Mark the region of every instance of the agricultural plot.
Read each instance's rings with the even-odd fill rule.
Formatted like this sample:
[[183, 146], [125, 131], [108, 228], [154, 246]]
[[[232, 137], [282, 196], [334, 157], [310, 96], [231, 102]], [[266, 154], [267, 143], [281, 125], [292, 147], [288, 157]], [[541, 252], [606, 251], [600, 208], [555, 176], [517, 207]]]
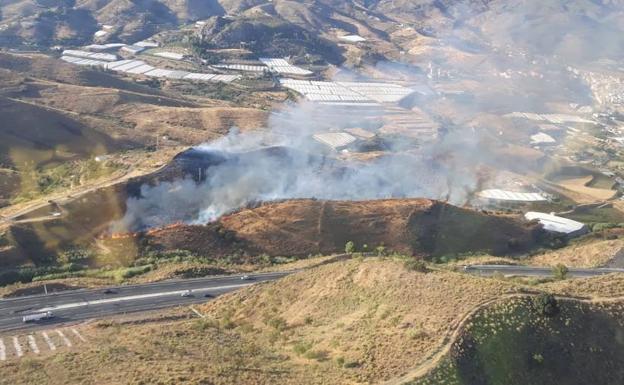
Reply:
[[[214, 82], [233, 82], [241, 77], [237, 75], [222, 75], [216, 74], [194, 73], [176, 70], [160, 69], [152, 66], [141, 60], [133, 60], [129, 59], [123, 60], [116, 60], [116, 55], [114, 61], [105, 61], [105, 54], [101, 53], [93, 53], [82, 51], [67, 50], [65, 55], [60, 59], [72, 64], [103, 67], [110, 70], [136, 75], [141, 75], [158, 78], [164, 78], [178, 80], [188, 80]], [[74, 54], [83, 56], [73, 56]], [[101, 60], [95, 59], [100, 58]]]
[[347, 82], [334, 82], [312, 81], [289, 79], [282, 79], [281, 84], [285, 87], [291, 89], [301, 94], [310, 101], [328, 104], [355, 103], [359, 103], [367, 105], [378, 105], [381, 103], [396, 103], [414, 91], [408, 88], [398, 85], [389, 83], [369, 83]]

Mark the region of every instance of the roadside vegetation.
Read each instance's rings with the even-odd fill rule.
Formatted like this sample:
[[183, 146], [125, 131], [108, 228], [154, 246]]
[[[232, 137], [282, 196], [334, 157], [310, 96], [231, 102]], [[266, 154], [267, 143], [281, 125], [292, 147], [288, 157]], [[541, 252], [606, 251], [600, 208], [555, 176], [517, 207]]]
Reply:
[[447, 359], [427, 377], [413, 383], [414, 385], [521, 384], [620, 384], [624, 379], [624, 345], [615, 342], [614, 336], [619, 334], [624, 326], [622, 321], [623, 309], [621, 304], [591, 304], [565, 300], [556, 300], [553, 295], [543, 294], [532, 298], [518, 298], [500, 303], [482, 310], [469, 322], [453, 346]]
[[104, 161], [98, 162], [93, 158], [86, 160], [77, 160], [59, 164], [48, 167], [37, 167], [25, 165], [20, 174], [20, 186], [19, 193], [12, 199], [11, 203], [15, 204], [30, 200], [61, 190], [75, 187], [81, 185], [87, 181], [106, 177], [124, 168], [124, 165], [111, 161]]

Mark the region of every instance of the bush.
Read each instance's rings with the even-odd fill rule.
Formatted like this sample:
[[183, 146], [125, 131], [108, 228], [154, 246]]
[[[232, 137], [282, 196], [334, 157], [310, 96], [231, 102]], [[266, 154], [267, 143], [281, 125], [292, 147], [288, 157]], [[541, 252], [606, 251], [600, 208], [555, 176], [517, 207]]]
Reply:
[[533, 301], [533, 305], [536, 311], [542, 315], [549, 317], [556, 315], [559, 311], [558, 304], [556, 298], [552, 294], [542, 293], [535, 297]]
[[569, 270], [565, 265], [561, 264], [558, 264], [552, 268], [552, 273], [555, 278], [559, 280], [565, 280], [569, 271]]
[[354, 253], [355, 251], [355, 246], [354, 242], [350, 241], [348, 241], [345, 245], [345, 253], [350, 254]]
[[325, 361], [327, 358], [328, 354], [326, 351], [322, 351], [308, 350], [304, 355], [305, 358], [309, 359], [313, 359], [319, 361]]
[[346, 368], [356, 368], [360, 366], [360, 363], [357, 361], [348, 361], [344, 363], [343, 367]]
[[405, 260], [404, 265], [407, 270], [425, 273], [429, 271], [424, 261], [411, 258], [412, 259]]
[[544, 360], [544, 356], [543, 358], [542, 354], [536, 353], [534, 354], [533, 355], [533, 360], [539, 364], [543, 364]]
[[301, 355], [305, 354], [308, 351], [312, 348], [312, 344], [311, 343], [299, 342], [293, 346], [293, 350], [296, 354]]
[[287, 321], [280, 317], [276, 317], [269, 318], [266, 322], [267, 325], [273, 328], [277, 331], [282, 331], [286, 329], [287, 327]]

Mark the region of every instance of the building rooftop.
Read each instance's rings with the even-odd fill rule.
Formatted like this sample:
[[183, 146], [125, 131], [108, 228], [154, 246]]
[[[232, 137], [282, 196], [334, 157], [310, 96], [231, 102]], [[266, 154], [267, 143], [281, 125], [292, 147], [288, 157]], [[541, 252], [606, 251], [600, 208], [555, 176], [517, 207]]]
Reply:
[[259, 60], [272, 70], [280, 74], [295, 75], [308, 76], [313, 74], [313, 72], [290, 64], [285, 59], [279, 58], [260, 58]]
[[547, 231], [565, 234], [572, 236], [580, 235], [588, 231], [586, 225], [580, 222], [550, 214], [537, 212], [526, 212], [525, 217], [529, 221], [536, 220], [543, 226], [543, 228]]
[[518, 192], [508, 191], [500, 189], [487, 189], [481, 191], [477, 193], [477, 196], [481, 198], [492, 200], [520, 202], [532, 202], [545, 201], [548, 199], [540, 193], [522, 192]]
[[345, 147], [355, 142], [357, 139], [353, 136], [345, 132], [329, 132], [325, 133], [321, 133], [313, 135], [313, 138], [319, 142], [333, 148], [337, 150]]
[[547, 134], [542, 132], [538, 132], [540, 133], [535, 134], [530, 137], [531, 141], [531, 144], [553, 144], [557, 142], [554, 138]]
[[344, 36], [340, 36], [339, 39], [348, 42], [353, 43], [364, 42], [368, 40], [362, 37], [363, 36], [355, 35], [346, 35]]

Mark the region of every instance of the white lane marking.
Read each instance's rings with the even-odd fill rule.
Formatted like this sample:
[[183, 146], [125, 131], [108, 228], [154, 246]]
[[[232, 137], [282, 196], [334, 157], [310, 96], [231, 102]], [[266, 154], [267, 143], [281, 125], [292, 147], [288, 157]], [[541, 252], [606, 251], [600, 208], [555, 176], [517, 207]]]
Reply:
[[13, 338], [13, 342], [16, 353], [18, 358], [23, 356], [23, 351], [17, 336], [14, 336]]
[[28, 341], [31, 349], [35, 354], [39, 354], [40, 352], [35, 339], [34, 335], [28, 335]]
[[86, 339], [75, 329], [73, 328], [71, 329], [74, 334], [83, 342], [86, 342]]
[[46, 331], [42, 332], [42, 335], [45, 341], [48, 345], [51, 351], [52, 350], [56, 350], [56, 347], [51, 339], [47, 333]]
[[[34, 313], [81, 307], [92, 305], [99, 305], [136, 300], [159, 297], [180, 295], [188, 291], [186, 288], [185, 290], [181, 290], [166, 292], [137, 295], [89, 301], [78, 302], [52, 306], [39, 309]], [[192, 289], [192, 292], [200, 292], [214, 290], [218, 290], [236, 288], [252, 285], [254, 283], [246, 283], [244, 284], [230, 285], [224, 286]]]
[[6, 359], [6, 348], [3, 340], [0, 337], [0, 361], [5, 361]]
[[72, 345], [71, 341], [67, 338], [61, 330], [56, 330], [57, 334], [61, 337], [66, 345], [66, 346], [71, 347]]

